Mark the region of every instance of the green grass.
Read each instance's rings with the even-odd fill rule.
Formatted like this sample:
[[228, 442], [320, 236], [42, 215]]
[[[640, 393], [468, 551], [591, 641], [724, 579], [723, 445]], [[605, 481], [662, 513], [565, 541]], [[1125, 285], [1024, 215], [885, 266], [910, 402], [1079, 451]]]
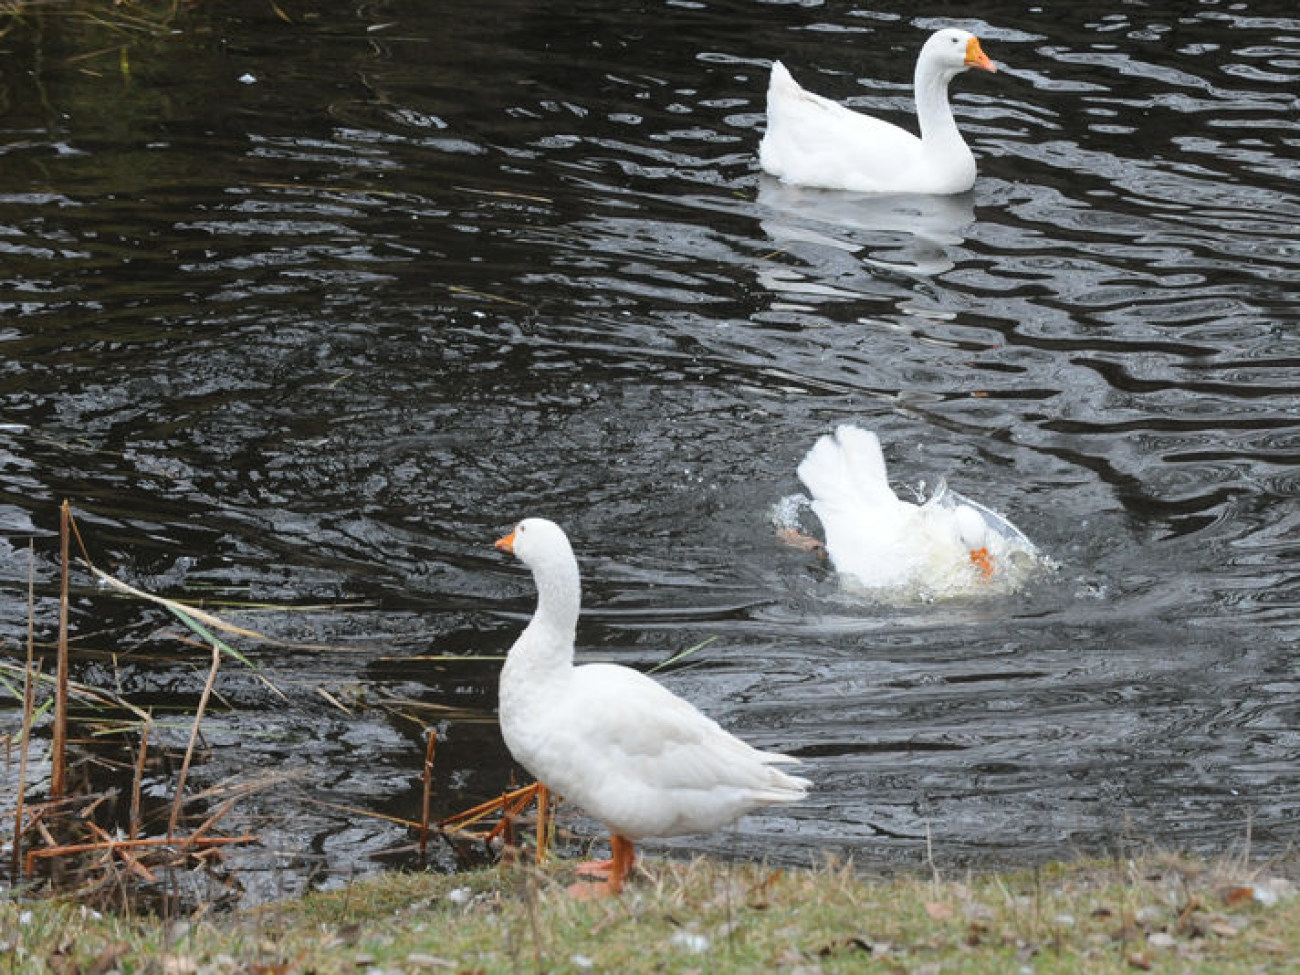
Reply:
[[883, 878], [842, 866], [795, 871], [703, 859], [687, 864], [649, 860], [621, 898], [584, 903], [566, 895], [572, 863], [542, 868], [505, 867], [459, 875], [389, 874], [232, 916], [180, 921], [100, 916], [69, 903], [0, 901], [0, 965], [22, 972], [282, 973], [429, 972], [749, 972], [753, 971], [931, 973], [1202, 971], [1220, 973], [1291, 972], [1300, 956], [1300, 900], [1286, 876], [1300, 870], [1296, 859], [1252, 867], [1155, 855], [1138, 861], [1065, 863], [1027, 872], [979, 874], [941, 881], [914, 874]]

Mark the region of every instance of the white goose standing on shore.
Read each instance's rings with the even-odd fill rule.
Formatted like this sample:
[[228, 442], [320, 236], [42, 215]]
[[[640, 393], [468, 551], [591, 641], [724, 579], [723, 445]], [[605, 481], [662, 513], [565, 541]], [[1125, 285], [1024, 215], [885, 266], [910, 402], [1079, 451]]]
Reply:
[[618, 894], [635, 860], [635, 840], [717, 830], [759, 806], [802, 800], [811, 783], [771, 767], [798, 759], [755, 749], [644, 674], [620, 665], [597, 663], [574, 666], [575, 631], [580, 611], [579, 567], [566, 534], [552, 521], [529, 517], [495, 546], [520, 558], [532, 571], [539, 596], [534, 616], [509, 651], [499, 682], [499, 715], [502, 733], [511, 755], [540, 782], [602, 822], [611, 833], [611, 860], [578, 869], [607, 877], [605, 884], [579, 884], [575, 894]]
[[796, 185], [872, 193], [957, 194], [972, 189], [976, 173], [975, 160], [954, 121], [948, 98], [949, 81], [971, 67], [992, 72], [997, 68], [984, 53], [975, 35], [950, 27], [934, 33], [923, 46], [915, 66], [914, 87], [920, 137], [886, 121], [865, 115], [799, 87], [781, 61], [773, 63], [767, 97], [767, 127], [758, 152], [763, 171]]

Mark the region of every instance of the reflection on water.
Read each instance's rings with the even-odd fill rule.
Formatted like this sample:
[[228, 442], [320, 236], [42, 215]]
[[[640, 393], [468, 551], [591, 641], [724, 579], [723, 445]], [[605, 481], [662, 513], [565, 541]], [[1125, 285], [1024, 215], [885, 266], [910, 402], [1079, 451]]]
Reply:
[[[801, 754], [818, 789], [808, 803], [673, 846], [802, 859], [828, 847], [871, 860], [919, 861], [929, 834], [939, 862], [1041, 857], [1135, 841], [1220, 849], [1245, 834], [1266, 851], [1294, 842], [1300, 713], [1296, 710], [1297, 367], [1296, 19], [1208, 3], [1189, 9], [977, 5], [965, 13], [1003, 69], [977, 91], [954, 91], [954, 109], [981, 166], [969, 198], [884, 200], [793, 190], [760, 178], [755, 161], [768, 63], [778, 55], [827, 94], [901, 122], [911, 110], [904, 79], [933, 20], [811, 5], [454, 4], [332, 8], [287, 25], [265, 3], [181, 12], [174, 31], [133, 40], [124, 77], [119, 48], [85, 22], [51, 18], [7, 35], [0, 122], [0, 508], [4, 654], [25, 645], [26, 538], [36, 537], [39, 632], [53, 627], [56, 503], [71, 497], [95, 559], [132, 583], [174, 596], [295, 607], [228, 611], [291, 647], [247, 647], [261, 674], [226, 668], [198, 783], [292, 769], [296, 777], [242, 801], [237, 815], [265, 841], [243, 861], [256, 895], [401, 858], [402, 829], [336, 807], [416, 816], [424, 723], [439, 730], [435, 816], [496, 793], [511, 774], [494, 722], [496, 660], [530, 612], [531, 582], [490, 546], [521, 515], [551, 516], [572, 536], [587, 582], [580, 645], [587, 655], [646, 668], [716, 636], [665, 682], [757, 745]], [[815, 559], [781, 546], [767, 521], [810, 441], [843, 421], [878, 430], [900, 484], [942, 474], [1021, 526], [1061, 569], [1006, 600], [885, 607], [843, 598]], [[103, 681], [142, 702], [193, 703], [201, 685], [157, 613], [85, 588], [73, 603], [80, 680]]]
[[[795, 255], [804, 244], [818, 249], [833, 248], [855, 255], [864, 267], [877, 271], [937, 275], [955, 266], [949, 251], [962, 243], [975, 218], [972, 194], [945, 196], [877, 195], [843, 193], [792, 186], [765, 175], [759, 178], [757, 205], [774, 213], [760, 224], [776, 245]], [[812, 252], [807, 262], [815, 266], [825, 263]]]

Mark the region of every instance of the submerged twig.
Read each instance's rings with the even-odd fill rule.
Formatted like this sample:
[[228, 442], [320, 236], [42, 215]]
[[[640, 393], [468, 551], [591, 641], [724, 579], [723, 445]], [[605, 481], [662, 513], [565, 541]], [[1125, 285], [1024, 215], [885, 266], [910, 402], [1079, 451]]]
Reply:
[[488, 292], [484, 292], [457, 285], [449, 285], [448, 290], [454, 294], [459, 294], [477, 298], [495, 301], [514, 306], [526, 307], [529, 303]]

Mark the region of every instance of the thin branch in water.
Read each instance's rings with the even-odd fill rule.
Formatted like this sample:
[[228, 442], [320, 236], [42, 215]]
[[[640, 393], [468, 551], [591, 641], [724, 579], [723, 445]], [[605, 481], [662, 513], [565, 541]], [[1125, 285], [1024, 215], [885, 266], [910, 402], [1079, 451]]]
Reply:
[[309, 797], [303, 797], [304, 802], [338, 812], [371, 818], [399, 825], [407, 829], [418, 830], [421, 825], [417, 822], [393, 815], [357, 806], [347, 805]]
[[184, 800], [184, 790], [189, 769], [198, 738], [202, 721], [220, 665], [222, 649], [220, 641], [212, 639], [212, 661], [211, 668], [197, 707], [189, 741], [181, 766], [168, 825], [168, 838], [175, 834]]

